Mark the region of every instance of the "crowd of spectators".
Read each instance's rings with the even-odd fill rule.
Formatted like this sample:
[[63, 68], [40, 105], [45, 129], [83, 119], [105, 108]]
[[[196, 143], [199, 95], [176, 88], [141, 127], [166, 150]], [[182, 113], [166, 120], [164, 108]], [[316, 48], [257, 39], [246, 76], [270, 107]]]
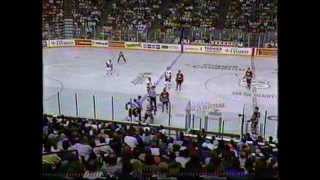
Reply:
[[72, 16], [73, 16], [74, 27], [75, 37], [79, 37], [82, 35], [92, 37], [94, 32], [96, 32], [96, 30], [100, 24], [101, 23], [101, 19], [103, 8], [102, 1], [100, 0], [73, 0]]
[[56, 38], [60, 38], [62, 37], [63, 25], [63, 11], [64, 13], [63, 6], [63, 0], [43, 0], [43, 9], [42, 20], [43, 38], [46, 39], [50, 38], [49, 35]]
[[225, 22], [225, 28], [232, 29], [239, 29], [252, 32], [276, 31], [277, 21], [277, 0], [231, 0], [231, 2], [227, 14]]
[[[191, 28], [195, 32], [202, 30], [205, 28], [208, 30], [217, 28], [221, 28], [241, 30], [245, 32], [255, 32], [276, 31], [277, 20], [276, 1], [274, 0], [230, 0], [223, 4], [221, 0], [198, 0], [192, 1], [188, 0], [178, 1], [156, 0], [151, 1], [137, 0], [124, 0], [113, 3], [113, 9], [109, 14], [109, 18], [113, 20], [112, 24], [116, 29], [125, 28], [134, 29], [157, 28], [162, 31], [166, 31], [179, 28], [182, 26]], [[226, 19], [222, 22], [219, 22], [219, 19]]]
[[131, 125], [117, 124], [113, 122], [108, 122], [80, 119], [69, 119], [65, 117], [45, 116], [43, 122], [43, 176], [54, 178], [62, 175], [66, 178], [109, 179], [163, 179], [171, 177], [173, 179], [209, 178], [213, 179], [219, 177], [224, 177], [230, 179], [237, 179], [278, 178], [278, 144], [270, 137], [267, 141], [260, 136], [255, 139], [247, 134], [240, 140], [221, 138], [207, 135], [204, 130], [197, 132], [194, 136], [181, 132], [177, 132], [175, 136], [169, 135], [167, 130], [162, 127], [157, 127], [143, 126], [140, 124]]
[[139, 30], [139, 31], [143, 31], [146, 27], [151, 27], [151, 24], [161, 17], [160, 16], [159, 9], [161, 5], [161, 1], [155, 0], [149, 0], [151, 1], [143, 0], [123, 0], [119, 1], [115, 1], [112, 5], [112, 8], [109, 14], [112, 18], [112, 25], [116, 28], [135, 28]]
[[[187, 29], [184, 36], [191, 41], [206, 41], [207, 38], [215, 39], [223, 37], [234, 40], [233, 35], [224, 36], [223, 34], [214, 35], [213, 30], [236, 30], [235, 36], [241, 32], [245, 33], [250, 32], [254, 33], [273, 32], [277, 32], [277, 0], [193, 0], [124, 0], [114, 1], [92, 0], [73, 0], [72, 17], [73, 15], [75, 38], [83, 35], [90, 36], [94, 33], [99, 32], [103, 32], [103, 28], [113, 32], [112, 36], [116, 36], [117, 33], [121, 31], [125, 36], [126, 40], [133, 41], [137, 41], [137, 32], [141, 34], [139, 39], [147, 39], [153, 42], [164, 40], [168, 41], [175, 42], [179, 39], [181, 26]], [[50, 33], [55, 36], [62, 30], [63, 20], [63, 0], [44, 0], [43, 22], [45, 32]], [[166, 32], [166, 38], [160, 35], [161, 32]], [[153, 33], [158, 33], [156, 37]]]

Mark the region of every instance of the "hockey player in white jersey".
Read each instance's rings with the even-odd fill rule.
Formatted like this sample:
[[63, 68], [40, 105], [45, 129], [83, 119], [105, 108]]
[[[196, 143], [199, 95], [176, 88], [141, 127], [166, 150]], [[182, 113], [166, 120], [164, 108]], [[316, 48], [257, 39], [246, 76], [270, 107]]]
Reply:
[[154, 84], [152, 82], [151, 77], [148, 77], [146, 83], [146, 89], [148, 94], [150, 93], [148, 92], [152, 89], [151, 88]]
[[171, 86], [172, 73], [169, 67], [167, 67], [167, 71], [165, 73], [165, 86], [167, 90], [170, 90]]
[[106, 75], [112, 75], [113, 69], [113, 65], [111, 60], [109, 59], [106, 63]]
[[138, 109], [137, 105], [139, 105], [135, 102], [138, 100], [134, 99], [132, 102], [132, 100], [128, 101], [125, 105], [125, 108], [128, 112], [127, 120], [129, 121], [133, 120], [137, 121], [138, 119], [138, 111], [137, 107]]

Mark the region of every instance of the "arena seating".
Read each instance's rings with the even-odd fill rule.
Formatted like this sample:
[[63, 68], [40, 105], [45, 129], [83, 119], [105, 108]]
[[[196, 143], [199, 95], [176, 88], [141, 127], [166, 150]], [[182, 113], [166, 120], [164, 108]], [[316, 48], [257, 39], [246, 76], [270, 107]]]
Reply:
[[43, 13], [42, 18], [43, 24], [42, 22], [43, 28], [42, 26], [43, 32], [43, 37], [44, 39], [53, 38], [62, 38], [63, 22], [63, 0], [43, 0]]
[[[212, 39], [239, 41], [239, 32], [244, 33], [252, 33], [277, 32], [277, 0], [229, 0], [225, 1], [217, 0], [197, 0], [193, 1], [187, 0], [180, 1], [158, 0], [134, 0], [106, 1], [105, 3], [101, 0], [73, 0], [73, 7], [72, 11], [74, 22], [75, 38], [84, 36], [88, 38], [97, 38], [99, 33], [106, 29], [111, 29], [114, 37], [117, 31], [126, 34], [122, 39], [129, 41], [137, 41], [136, 32], [144, 32], [144, 35], [149, 34], [148, 41], [164, 41], [163, 37], [154, 39], [155, 36], [149, 32], [166, 32], [167, 34], [165, 42], [170, 43], [177, 42], [176, 40], [179, 35], [176, 31], [183, 26], [187, 27], [191, 30], [186, 32], [185, 38], [192, 42], [197, 41], [205, 41], [204, 37], [208, 38], [208, 35], [203, 35], [214, 29], [229, 32], [222, 34], [222, 39], [220, 34], [213, 37]], [[63, 0], [44, 0], [44, 10], [43, 21], [44, 39], [54, 38], [58, 38], [62, 36], [63, 13]], [[139, 39], [144, 41], [148, 38], [143, 36]]]
[[82, 0], [73, 0], [74, 8], [72, 9], [73, 13], [72, 12], [74, 22], [75, 34], [76, 37], [81, 37], [81, 35], [84, 35], [89, 38], [93, 38], [93, 34], [95, 30], [100, 24], [102, 12], [102, 8], [103, 8], [100, 1]]
[[192, 176], [198, 176], [204, 179], [219, 179], [227, 178], [231, 179], [268, 178], [278, 178], [278, 165], [277, 161], [278, 153], [278, 145], [271, 137], [267, 141], [261, 137], [255, 139], [248, 134], [240, 141], [236, 141], [232, 139], [221, 139], [214, 136], [209, 136], [203, 131], [197, 133], [194, 137], [181, 132], [178, 133], [174, 136], [169, 136], [167, 130], [162, 127], [155, 128], [146, 126], [134, 125], [126, 125], [92, 120], [80, 119], [72, 119], [62, 116], [58, 117], [46, 115], [43, 120], [43, 168], [44, 176], [51, 177], [72, 178], [105, 179], [112, 179], [125, 177], [131, 179], [151, 178], [156, 179], [169, 179], [192, 178]]

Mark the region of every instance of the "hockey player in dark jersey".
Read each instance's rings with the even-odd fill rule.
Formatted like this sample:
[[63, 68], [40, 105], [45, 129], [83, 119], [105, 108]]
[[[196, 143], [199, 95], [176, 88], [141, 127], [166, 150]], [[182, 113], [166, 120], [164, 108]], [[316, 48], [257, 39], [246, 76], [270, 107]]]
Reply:
[[150, 99], [148, 96], [147, 101], [146, 108], [144, 117], [144, 121], [145, 123], [147, 119], [150, 118], [150, 123], [153, 123], [154, 119], [153, 112], [153, 106], [151, 104]]
[[121, 58], [126, 64], [127, 62], [127, 61], [125, 57], [124, 56], [123, 52], [121, 51], [120, 50], [119, 56], [117, 61], [119, 64]]
[[251, 130], [252, 134], [257, 134], [257, 126], [259, 122], [260, 115], [259, 108], [257, 107], [255, 107], [253, 114], [251, 118]]
[[181, 86], [184, 80], [184, 76], [182, 72], [181, 71], [180, 69], [176, 75], [176, 90], [179, 91], [177, 90], [181, 91]]
[[250, 66], [245, 73], [244, 79], [245, 78], [247, 83], [247, 87], [250, 89], [251, 88], [251, 84], [253, 76], [253, 73], [251, 69], [250, 70]]
[[134, 98], [134, 102], [137, 108], [136, 107], [139, 121], [140, 123], [142, 119], [141, 120], [142, 107], [143, 109], [142, 104], [142, 97], [140, 96], [139, 95], [137, 100], [135, 99]]
[[111, 60], [108, 60], [106, 63], [106, 71], [107, 71], [106, 75], [112, 75], [113, 69], [113, 65]]
[[164, 106], [166, 106], [166, 112], [168, 112], [169, 98], [169, 94], [166, 90], [166, 88], [164, 88], [160, 95], [160, 102], [162, 102], [162, 112], [164, 112]]

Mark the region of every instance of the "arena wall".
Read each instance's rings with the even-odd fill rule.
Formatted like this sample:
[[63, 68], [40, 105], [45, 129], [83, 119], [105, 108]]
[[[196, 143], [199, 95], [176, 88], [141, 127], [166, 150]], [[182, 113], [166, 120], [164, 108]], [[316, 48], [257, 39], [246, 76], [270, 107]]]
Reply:
[[200, 53], [203, 54], [228, 55], [243, 56], [251, 56], [272, 57], [276, 57], [278, 52], [278, 48], [249, 48], [241, 47], [219, 46], [195, 45], [166, 44], [160, 43], [151, 43], [135, 42], [113, 41], [102, 40], [80, 39], [60, 39], [56, 40], [46, 40], [42, 42], [42, 46], [45, 48], [71, 47], [87, 47], [110, 48], [120, 48], [142, 50], [167, 51], [172, 52]]

